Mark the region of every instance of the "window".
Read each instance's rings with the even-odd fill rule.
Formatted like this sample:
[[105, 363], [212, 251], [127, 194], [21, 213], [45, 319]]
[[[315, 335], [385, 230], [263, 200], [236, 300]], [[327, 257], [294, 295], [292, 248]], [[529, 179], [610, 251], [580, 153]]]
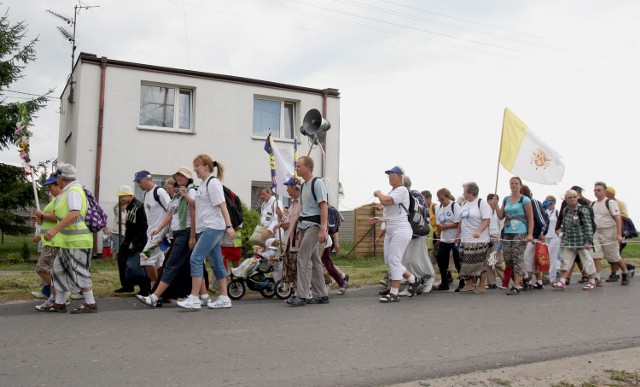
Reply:
[[191, 89], [177, 87], [141, 84], [139, 125], [145, 127], [158, 128], [162, 128], [185, 131], [192, 131], [193, 90]]
[[254, 98], [253, 133], [254, 136], [267, 137], [270, 130], [274, 138], [289, 139], [294, 139], [295, 102], [291, 102], [265, 99], [263, 98]]

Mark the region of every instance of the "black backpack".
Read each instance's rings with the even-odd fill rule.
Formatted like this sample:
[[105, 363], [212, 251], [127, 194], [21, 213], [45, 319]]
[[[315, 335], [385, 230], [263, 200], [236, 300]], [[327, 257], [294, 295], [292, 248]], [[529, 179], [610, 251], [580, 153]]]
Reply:
[[425, 217], [425, 212], [423, 206], [419, 204], [417, 200], [411, 194], [409, 191], [409, 206], [408, 210], [401, 202], [400, 204], [405, 210], [407, 212], [408, 220], [411, 226], [413, 231], [413, 235], [416, 237], [427, 236], [430, 232], [430, 223], [428, 217]]
[[336, 208], [332, 206], [328, 206], [328, 223], [327, 228], [329, 236], [330, 235], [336, 234], [335, 233], [339, 232], [339, 228], [341, 224], [341, 218], [340, 214]]
[[538, 200], [531, 198], [531, 201], [534, 218], [534, 225], [533, 236], [536, 240], [541, 234], [545, 236], [548, 229], [549, 219], [547, 212], [542, 208], [542, 204]]
[[[243, 213], [242, 204], [240, 198], [231, 190], [227, 187], [223, 185], [223, 189], [226, 205], [230, 218], [232, 226], [235, 229], [240, 226], [243, 222]], [[205, 187], [208, 193], [208, 185], [213, 176], [212, 176], [205, 182]]]

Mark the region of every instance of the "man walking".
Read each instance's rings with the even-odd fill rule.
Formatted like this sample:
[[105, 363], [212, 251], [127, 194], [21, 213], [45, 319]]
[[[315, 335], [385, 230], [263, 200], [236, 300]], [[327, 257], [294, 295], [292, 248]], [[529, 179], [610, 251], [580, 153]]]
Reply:
[[[299, 218], [298, 231], [301, 240], [297, 259], [297, 283], [295, 295], [285, 301], [290, 306], [302, 306], [308, 304], [324, 304], [329, 302], [327, 289], [324, 282], [323, 268], [320, 256], [327, 238], [327, 224], [328, 218], [327, 191], [325, 181], [313, 177], [314, 160], [307, 156], [302, 156], [296, 162], [296, 171], [305, 181], [301, 189], [301, 199], [302, 211]], [[311, 287], [311, 294], [308, 293]]]

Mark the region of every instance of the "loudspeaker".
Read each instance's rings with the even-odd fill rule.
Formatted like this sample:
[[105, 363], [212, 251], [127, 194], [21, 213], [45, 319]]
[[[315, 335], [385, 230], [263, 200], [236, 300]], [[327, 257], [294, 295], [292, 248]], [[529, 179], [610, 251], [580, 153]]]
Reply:
[[305, 115], [303, 120], [303, 124], [300, 128], [300, 132], [304, 135], [312, 138], [312, 141], [317, 144], [323, 143], [326, 137], [326, 133], [331, 127], [330, 122], [323, 118], [320, 112], [316, 109], [310, 109]]

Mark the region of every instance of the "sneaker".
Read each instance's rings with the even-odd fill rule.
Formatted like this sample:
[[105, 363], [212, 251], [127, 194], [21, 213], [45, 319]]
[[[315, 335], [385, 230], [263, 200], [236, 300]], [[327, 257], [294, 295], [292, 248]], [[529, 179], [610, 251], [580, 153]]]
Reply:
[[405, 287], [404, 290], [400, 291], [398, 294], [398, 296], [403, 297], [410, 297], [412, 296], [408, 289], [408, 287]]
[[33, 298], [39, 299], [48, 300], [49, 297], [40, 291], [32, 291], [31, 294]]
[[343, 279], [343, 285], [346, 289], [348, 286], [350, 277], [348, 273], [347, 275], [345, 272]]
[[69, 313], [74, 314], [94, 313], [98, 313], [98, 308], [96, 303], [91, 304], [85, 303], [82, 304], [82, 305], [74, 309]]
[[531, 286], [532, 290], [533, 289], [541, 290], [544, 289], [544, 285], [542, 284], [540, 284], [536, 282], [536, 283]]
[[157, 303], [157, 301], [160, 301], [160, 299], [159, 299], [155, 302], [152, 300], [150, 296], [145, 297], [138, 295], [136, 295], [136, 297], [140, 302], [149, 307], [156, 307]]
[[328, 296], [324, 296], [319, 298], [312, 297], [306, 300], [306, 303], [309, 304], [328, 304], [329, 302], [329, 298]]
[[520, 291], [521, 290], [514, 286], [515, 287], [511, 287], [509, 291], [505, 294], [510, 295], [519, 295]]
[[346, 287], [344, 286], [342, 287], [340, 287], [337, 292], [338, 295], [344, 295], [346, 292]]
[[38, 311], [54, 313], [66, 313], [66, 306], [67, 305], [63, 304], [52, 303], [40, 309], [38, 309]]
[[433, 290], [436, 291], [449, 291], [450, 289], [448, 285], [446, 284], [440, 284], [440, 285], [434, 288]]
[[629, 273], [629, 277], [634, 277], [635, 271], [635, 265], [628, 263], [627, 264], [627, 269]]
[[49, 307], [53, 305], [53, 301], [50, 301], [48, 298], [44, 303], [39, 305], [35, 305], [34, 308], [38, 311], [44, 311], [44, 309]]
[[84, 300], [84, 296], [82, 294], [78, 293], [73, 293], [73, 291], [70, 295], [70, 298], [73, 300]]
[[620, 278], [618, 274], [613, 273], [604, 281], [607, 282], [617, 282], [619, 279]]
[[399, 302], [399, 298], [398, 295], [395, 295], [390, 293], [378, 299], [382, 303], [386, 303]]
[[216, 302], [209, 302], [208, 301], [207, 306], [212, 309], [217, 309], [228, 308], [232, 307], [232, 304], [230, 299], [225, 300], [227, 301], [221, 299], [221, 297], [219, 297], [214, 301]]
[[422, 293], [428, 293], [432, 291], [433, 289], [433, 284], [435, 279], [433, 276], [429, 276], [426, 280], [426, 282], [423, 278], [423, 284]]
[[191, 295], [190, 295], [182, 301], [178, 301], [177, 304], [180, 307], [186, 309], [197, 310], [201, 308], [201, 303], [198, 297], [195, 297]]
[[296, 295], [294, 295], [289, 298], [285, 300], [285, 302], [287, 305], [294, 306], [302, 306], [306, 305], [306, 300], [301, 298]]
[[630, 283], [628, 273], [624, 273], [622, 274], [622, 278], [621, 285], [623, 285], [624, 286], [629, 284]]

